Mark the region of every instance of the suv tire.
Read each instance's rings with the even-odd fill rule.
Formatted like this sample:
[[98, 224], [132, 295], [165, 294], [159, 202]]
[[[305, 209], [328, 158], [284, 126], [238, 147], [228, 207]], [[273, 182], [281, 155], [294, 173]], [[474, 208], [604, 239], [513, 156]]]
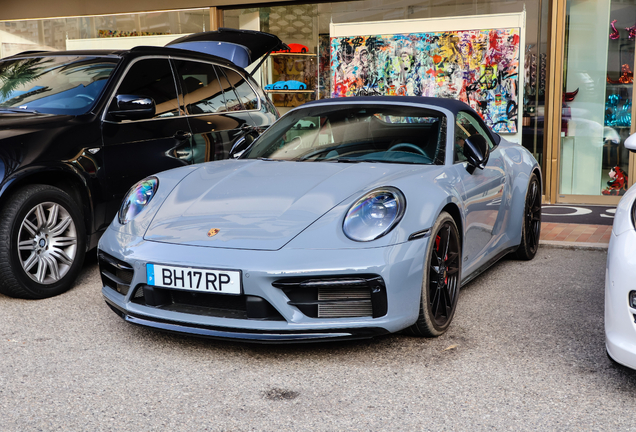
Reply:
[[20, 189], [11, 196], [0, 213], [0, 232], [5, 233], [0, 240], [0, 293], [13, 297], [36, 299], [51, 297], [63, 293], [70, 288], [82, 267], [86, 246], [86, 237], [83, 219], [76, 203], [67, 193], [56, 187], [45, 185], [29, 185]]

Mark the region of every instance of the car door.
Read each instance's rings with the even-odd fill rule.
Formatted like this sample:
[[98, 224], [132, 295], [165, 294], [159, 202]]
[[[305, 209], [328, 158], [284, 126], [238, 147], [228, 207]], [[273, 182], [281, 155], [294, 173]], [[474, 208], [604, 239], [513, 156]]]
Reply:
[[[455, 120], [455, 145], [454, 154], [455, 168], [461, 181], [459, 182], [463, 195], [465, 218], [465, 234], [463, 244], [463, 253], [464, 257], [463, 274], [469, 274], [498, 252], [497, 243], [502, 231], [498, 222], [501, 217], [502, 201], [506, 179], [503, 156], [482, 123], [472, 113], [461, 111], [457, 115]], [[490, 152], [488, 162], [483, 170], [478, 168], [471, 172], [468, 168], [468, 163], [463, 153], [463, 143], [465, 139], [475, 135], [481, 135], [486, 139]]]
[[258, 108], [258, 98], [252, 89], [240, 86], [250, 86], [239, 73], [231, 69], [203, 61], [174, 59], [175, 70], [183, 93], [184, 105], [192, 135], [192, 164], [228, 158], [232, 147], [238, 139], [247, 135], [253, 138], [257, 135], [249, 110]]
[[[170, 62], [167, 58], [140, 58], [132, 63], [120, 82], [107, 110], [102, 125], [104, 161], [109, 196], [113, 199], [109, 214], [114, 214], [123, 196], [135, 182], [155, 173], [189, 164], [192, 158], [192, 150], [190, 142], [191, 133], [188, 122], [179, 105], [177, 88]], [[140, 120], [119, 120], [111, 113], [117, 109], [116, 102], [116, 95], [131, 95], [153, 99], [156, 107], [154, 117]]]

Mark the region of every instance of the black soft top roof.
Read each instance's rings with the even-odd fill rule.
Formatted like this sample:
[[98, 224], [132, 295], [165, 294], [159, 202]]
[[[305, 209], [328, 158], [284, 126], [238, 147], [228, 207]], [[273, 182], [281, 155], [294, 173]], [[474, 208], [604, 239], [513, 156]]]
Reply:
[[327, 99], [322, 99], [314, 101], [308, 102], [302, 105], [304, 107], [327, 102], [336, 104], [361, 103], [366, 103], [370, 104], [379, 103], [393, 103], [402, 104], [406, 103], [413, 104], [433, 106], [444, 108], [454, 113], [461, 111], [474, 111], [470, 106], [459, 100], [444, 98], [413, 96], [360, 96], [358, 97], [343, 97]]
[[480, 116], [467, 104], [459, 100], [444, 98], [413, 96], [362, 96], [358, 97], [343, 97], [327, 99], [322, 99], [308, 102], [295, 109], [301, 109], [305, 107], [310, 107], [314, 105], [327, 103], [336, 105], [359, 104], [367, 104], [369, 105], [387, 103], [403, 104], [407, 103], [420, 105], [424, 108], [439, 107], [450, 111], [455, 115], [460, 111], [469, 111], [480, 121], [496, 143], [499, 143], [501, 137], [484, 123]]

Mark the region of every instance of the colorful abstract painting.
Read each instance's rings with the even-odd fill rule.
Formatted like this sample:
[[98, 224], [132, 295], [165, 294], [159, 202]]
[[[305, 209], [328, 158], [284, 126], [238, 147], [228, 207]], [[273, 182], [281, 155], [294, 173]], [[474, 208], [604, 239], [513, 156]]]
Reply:
[[407, 95], [440, 97], [458, 99], [467, 103], [478, 112], [487, 124], [497, 132], [517, 133], [517, 110], [519, 95], [519, 59], [520, 45], [519, 28], [499, 29], [347, 37], [331, 38], [331, 51], [332, 97], [371, 95]]

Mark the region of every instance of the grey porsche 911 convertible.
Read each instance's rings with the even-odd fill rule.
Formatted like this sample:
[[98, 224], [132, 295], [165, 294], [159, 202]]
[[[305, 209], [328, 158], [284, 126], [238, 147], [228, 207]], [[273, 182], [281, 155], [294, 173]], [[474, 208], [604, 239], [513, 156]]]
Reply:
[[541, 170], [529, 151], [494, 134], [466, 103], [446, 99], [389, 96], [332, 99], [310, 102], [289, 112], [249, 145], [238, 142], [232, 150], [232, 159], [174, 169], [150, 176], [136, 184], [125, 197], [118, 214], [101, 239], [98, 252], [104, 298], [113, 311], [128, 322], [163, 330], [211, 337], [266, 342], [316, 341], [337, 338], [363, 338], [404, 330], [417, 336], [439, 336], [449, 328], [456, 309], [460, 288], [508, 253], [527, 261], [535, 256], [539, 243], [541, 207]]

